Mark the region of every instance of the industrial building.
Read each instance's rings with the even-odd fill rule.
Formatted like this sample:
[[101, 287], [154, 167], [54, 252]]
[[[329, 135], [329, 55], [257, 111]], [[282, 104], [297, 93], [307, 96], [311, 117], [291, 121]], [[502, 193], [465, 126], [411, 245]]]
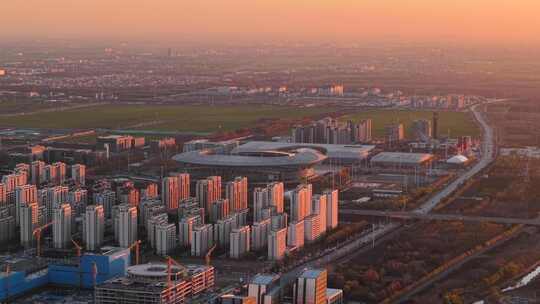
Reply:
[[57, 286], [68, 286], [80, 288], [92, 288], [95, 284], [99, 284], [114, 277], [124, 276], [129, 265], [130, 257], [130, 250], [110, 247], [103, 247], [99, 253], [90, 253], [84, 254], [79, 258], [71, 258], [63, 256], [58, 258], [21, 258], [17, 257], [5, 259], [0, 267], [3, 271], [9, 265], [10, 272], [0, 272], [0, 301], [19, 296], [32, 290], [50, 285]]
[[431, 167], [432, 162], [434, 158], [434, 155], [425, 153], [415, 153], [393, 152], [381, 152], [371, 158], [370, 162], [372, 167], [391, 168], [395, 169], [408, 168], [427, 168]]

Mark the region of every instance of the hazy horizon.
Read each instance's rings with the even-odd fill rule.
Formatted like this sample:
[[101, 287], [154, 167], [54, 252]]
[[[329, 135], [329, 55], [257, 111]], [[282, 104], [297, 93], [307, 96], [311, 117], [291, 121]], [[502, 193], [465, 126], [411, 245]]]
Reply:
[[411, 0], [407, 1], [389, 0], [366, 0], [362, 1], [346, 0], [207, 0], [189, 1], [161, 0], [140, 0], [135, 7], [132, 1], [122, 0], [111, 1], [101, 0], [51, 0], [47, 1], [29, 0], [24, 2], [17, 1], [3, 2], [0, 6], [4, 15], [0, 21], [0, 33], [4, 40], [15, 39], [45, 39], [49, 38], [74, 39], [103, 39], [150, 40], [172, 42], [185, 41], [231, 43], [244, 42], [287, 41], [355, 43], [370, 41], [421, 42], [446, 42], [464, 45], [492, 44], [501, 45], [540, 45], [540, 18], [535, 17], [540, 8], [540, 1], [524, 0], [520, 2], [479, 0]]

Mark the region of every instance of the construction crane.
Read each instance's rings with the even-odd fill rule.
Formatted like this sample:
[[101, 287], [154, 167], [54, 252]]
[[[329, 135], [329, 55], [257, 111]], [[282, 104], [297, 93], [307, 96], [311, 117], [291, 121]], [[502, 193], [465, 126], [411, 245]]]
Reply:
[[81, 254], [82, 248], [75, 240], [71, 239], [71, 241], [75, 247], [76, 249], [77, 257], [81, 257]]
[[98, 268], [96, 262], [93, 262], [92, 265], [92, 273], [93, 285], [94, 289], [95, 289], [97, 282]]
[[141, 242], [142, 241], [138, 240], [131, 245], [127, 248], [131, 251], [134, 247], [135, 249], [135, 265], [138, 265], [140, 260], [140, 246]]
[[210, 266], [211, 259], [211, 255], [214, 250], [216, 249], [216, 245], [215, 245], [211, 247], [206, 254], [205, 257], [206, 266]]
[[182, 275], [185, 276], [187, 269], [185, 266], [179, 263], [173, 259], [169, 256], [167, 256], [167, 286], [171, 287], [172, 286], [172, 282], [171, 278], [172, 274], [172, 268], [173, 264], [174, 264], [182, 269]]
[[37, 243], [36, 256], [39, 257], [40, 257], [41, 253], [41, 241], [42, 231], [52, 225], [53, 225], [53, 222], [50, 222], [42, 226], [38, 227], [33, 230], [33, 235], [36, 239]]

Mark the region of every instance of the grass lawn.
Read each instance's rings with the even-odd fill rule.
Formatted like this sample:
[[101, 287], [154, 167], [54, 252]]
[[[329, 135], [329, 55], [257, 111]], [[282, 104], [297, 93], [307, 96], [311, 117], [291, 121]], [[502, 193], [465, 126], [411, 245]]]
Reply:
[[[419, 119], [432, 119], [433, 111], [391, 110], [368, 110], [368, 111], [356, 113], [342, 117], [341, 120], [349, 120], [358, 121], [362, 119], [371, 118], [373, 122], [373, 128], [372, 132], [374, 137], [383, 137], [385, 125], [400, 122], [404, 124], [407, 138], [411, 136], [411, 126], [413, 121]], [[470, 135], [476, 137], [480, 135], [480, 130], [476, 124], [471, 114], [467, 112], [445, 112], [441, 111], [439, 114], [439, 135], [445, 135], [449, 132], [452, 137], [457, 136]]]
[[105, 105], [85, 108], [12, 117], [0, 117], [0, 127], [25, 127], [29, 128], [72, 129], [101, 128], [120, 129], [124, 128], [133, 129], [165, 131], [202, 132], [211, 132], [219, 130], [232, 130], [251, 126], [260, 119], [269, 118], [301, 118], [319, 114], [333, 112], [334, 108], [302, 108], [260, 105], [232, 106], [161, 106], [139, 105]]

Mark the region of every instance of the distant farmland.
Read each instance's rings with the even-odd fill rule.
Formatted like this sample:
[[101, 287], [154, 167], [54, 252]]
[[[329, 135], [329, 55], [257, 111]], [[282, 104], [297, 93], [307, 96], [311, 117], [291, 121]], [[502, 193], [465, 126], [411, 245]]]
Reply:
[[137, 105], [105, 105], [86, 108], [8, 117], [0, 117], [0, 127], [40, 128], [57, 129], [79, 129], [96, 128], [119, 129], [131, 129], [188, 132], [212, 132], [220, 130], [228, 131], [252, 126], [262, 119], [295, 119], [314, 116], [326, 113], [331, 113], [336, 108], [305, 108], [261, 105], [231, 106], [211, 106], [207, 105], [195, 106], [179, 106], [169, 105], [165, 106]]
[[[385, 125], [400, 122], [404, 124], [406, 136], [411, 136], [411, 126], [413, 121], [419, 119], [427, 119], [431, 120], [433, 113], [432, 111], [388, 110], [370, 110], [362, 112], [356, 113], [344, 116], [340, 120], [349, 120], [358, 121], [362, 119], [371, 118], [373, 121], [373, 134], [376, 138], [384, 136], [384, 131]], [[441, 111], [439, 114], [439, 135], [445, 135], [450, 133], [450, 136], [461, 136], [465, 135], [480, 136], [480, 131], [471, 114], [467, 112], [445, 112]]]

